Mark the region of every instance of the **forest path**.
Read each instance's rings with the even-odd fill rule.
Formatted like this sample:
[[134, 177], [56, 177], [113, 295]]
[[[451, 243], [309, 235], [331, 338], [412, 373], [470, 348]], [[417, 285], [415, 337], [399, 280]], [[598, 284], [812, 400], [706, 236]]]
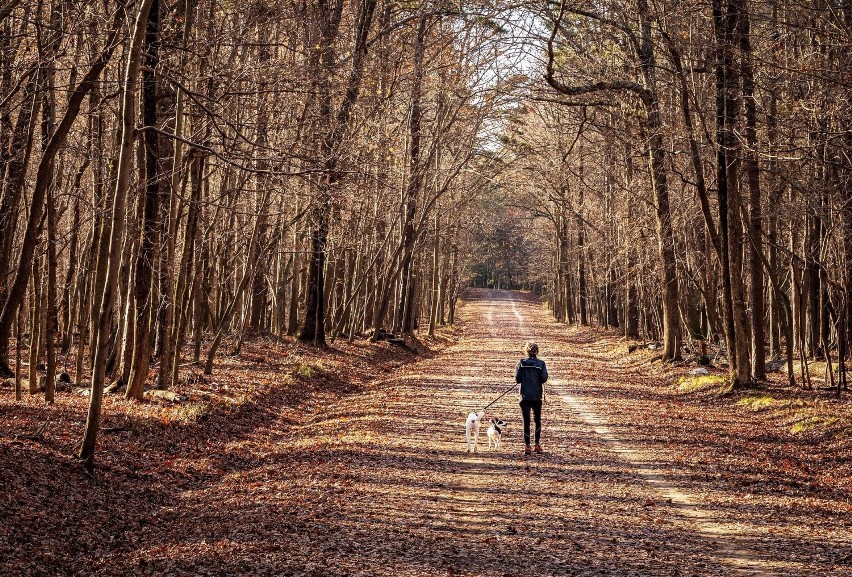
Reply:
[[[669, 409], [640, 385], [648, 365], [617, 366], [611, 353], [618, 340], [558, 325], [537, 301], [514, 291], [471, 291], [461, 311], [459, 340], [436, 356], [410, 364], [370, 387], [319, 409], [299, 424], [274, 422], [254, 440], [232, 448], [230, 475], [240, 475], [241, 492], [215, 484], [183, 497], [167, 517], [193, 516], [204, 533], [172, 535], [171, 551], [181, 551], [176, 563], [194, 574], [452, 576], [574, 575], [579, 576], [852, 575], [843, 558], [849, 531], [785, 513], [774, 497], [723, 488], [727, 473], [712, 463], [676, 463], [659, 430], [634, 435], [633, 423]], [[523, 457], [521, 415], [512, 392], [487, 411], [511, 422], [501, 450], [489, 453], [484, 433], [477, 454], [465, 453], [464, 422], [467, 412], [484, 406], [512, 383], [514, 368], [526, 339], [538, 341], [552, 377], [543, 414], [543, 456]], [[702, 445], [703, 430], [695, 422], [683, 424], [678, 443]], [[244, 469], [233, 471], [234, 455], [239, 455]]]

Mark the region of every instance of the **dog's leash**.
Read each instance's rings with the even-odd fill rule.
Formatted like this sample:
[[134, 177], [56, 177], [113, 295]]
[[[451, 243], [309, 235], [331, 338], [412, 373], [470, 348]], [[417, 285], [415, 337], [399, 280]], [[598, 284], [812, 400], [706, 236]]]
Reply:
[[494, 404], [504, 396], [517, 387], [517, 385], [513, 384], [490, 403], [484, 407], [483, 408], [482, 410], [484, 411]]

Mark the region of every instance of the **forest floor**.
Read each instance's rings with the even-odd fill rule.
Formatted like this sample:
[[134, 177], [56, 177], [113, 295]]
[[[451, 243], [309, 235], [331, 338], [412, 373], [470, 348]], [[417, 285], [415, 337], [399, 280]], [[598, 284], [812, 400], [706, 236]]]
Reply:
[[[773, 382], [761, 389], [720, 396], [716, 379], [688, 377], [690, 368], [651, 364], [649, 350], [627, 354], [627, 343], [615, 335], [558, 325], [535, 299], [519, 292], [469, 290], [456, 327], [406, 349], [385, 343], [336, 343], [326, 352], [256, 338], [238, 355], [223, 358], [210, 377], [193, 376], [177, 390], [190, 398], [183, 403], [106, 401], [95, 476], [87, 476], [74, 457], [84, 424], [87, 399], [79, 390], [61, 393], [52, 407], [33, 397], [17, 403], [8, 387], [0, 391], [0, 575], [293, 575], [460, 576], [575, 575], [579, 576], [852, 575], [852, 406], [847, 397], [836, 402], [825, 392], [805, 392]], [[490, 452], [482, 435], [478, 453], [465, 453], [464, 423], [467, 412], [483, 407], [509, 386], [525, 340], [537, 339], [551, 375], [544, 407], [543, 455], [523, 457], [520, 413], [512, 392], [487, 411], [511, 422], [501, 450]]]

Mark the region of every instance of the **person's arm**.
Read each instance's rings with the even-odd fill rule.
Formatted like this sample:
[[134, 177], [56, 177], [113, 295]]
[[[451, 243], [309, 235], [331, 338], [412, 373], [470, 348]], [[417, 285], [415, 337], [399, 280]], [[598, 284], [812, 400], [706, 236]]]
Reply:
[[541, 368], [541, 381], [543, 385], [548, 379], [548, 374], [547, 370], [546, 365], [543, 360], [542, 362], [541, 360], [542, 367]]
[[515, 379], [516, 383], [521, 383], [521, 362], [520, 360], [518, 364], [516, 367], [515, 375]]

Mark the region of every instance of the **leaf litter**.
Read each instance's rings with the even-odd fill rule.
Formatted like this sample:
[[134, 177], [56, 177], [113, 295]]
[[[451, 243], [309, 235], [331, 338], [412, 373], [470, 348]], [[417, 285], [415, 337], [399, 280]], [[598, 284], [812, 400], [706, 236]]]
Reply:
[[[557, 325], [530, 296], [498, 291], [470, 291], [460, 312], [460, 324], [408, 350], [385, 343], [337, 343], [325, 351], [260, 338], [246, 342], [240, 355], [222, 358], [211, 377], [191, 373], [175, 391], [190, 397], [187, 403], [105, 401], [103, 426], [117, 429], [100, 437], [95, 478], [85, 475], [74, 457], [84, 423], [87, 398], [71, 393], [59, 395], [52, 407], [33, 397], [16, 404], [7, 394], [0, 397], [0, 486], [4, 487], [0, 517], [0, 573], [13, 575], [515, 575], [638, 576], [735, 575], [741, 568], [728, 554], [736, 550], [761, 562], [767, 575], [821, 571], [850, 576], [850, 450], [835, 431], [792, 434], [785, 416], [755, 410], [701, 390], [685, 392], [667, 384], [687, 369], [649, 365], [619, 352], [623, 345], [618, 336]], [[544, 410], [544, 456], [523, 457], [521, 423], [516, 401], [509, 394], [487, 412], [510, 423], [500, 451], [489, 452], [484, 434], [477, 453], [465, 453], [464, 417], [494, 399], [510, 382], [525, 339], [536, 338], [553, 377]], [[699, 521], [644, 477], [634, 458], [619, 452], [564, 401], [567, 394], [604, 419], [615, 440], [638, 451], [673, 486], [694, 501], [696, 511], [727, 531], [710, 536]], [[15, 438], [49, 420], [41, 441]]]

